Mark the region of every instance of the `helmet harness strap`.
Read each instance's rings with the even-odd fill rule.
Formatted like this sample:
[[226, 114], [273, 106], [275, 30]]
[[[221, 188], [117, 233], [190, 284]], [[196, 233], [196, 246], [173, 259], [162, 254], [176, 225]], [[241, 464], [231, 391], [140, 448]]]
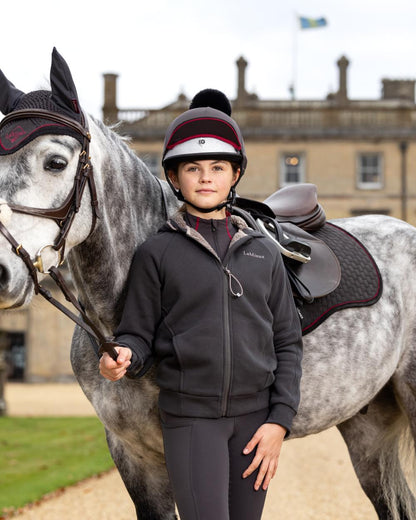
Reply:
[[231, 208], [235, 201], [236, 195], [235, 187], [232, 186], [228, 195], [227, 200], [213, 207], [207, 208], [202, 208], [186, 200], [183, 196], [180, 190], [174, 190], [176, 197], [181, 201], [199, 211], [202, 213], [210, 213], [214, 211], [219, 210], [218, 211], [225, 207]]

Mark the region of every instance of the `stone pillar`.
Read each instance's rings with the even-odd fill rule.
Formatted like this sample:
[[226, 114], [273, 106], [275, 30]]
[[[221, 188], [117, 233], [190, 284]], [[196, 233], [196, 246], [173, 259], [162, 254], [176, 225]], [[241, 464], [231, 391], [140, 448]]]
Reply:
[[348, 59], [343, 55], [337, 62], [339, 69], [339, 89], [336, 95], [336, 98], [339, 103], [344, 103], [348, 102], [347, 85], [347, 70], [349, 63]]
[[247, 98], [247, 92], [245, 86], [245, 72], [248, 62], [241, 56], [236, 62], [238, 69], [238, 83], [237, 100], [236, 100], [238, 104], [244, 104]]
[[104, 80], [104, 95], [103, 116], [103, 121], [107, 124], [115, 124], [118, 120], [118, 111], [116, 97], [117, 99], [117, 81], [118, 75], [111, 73], [103, 74]]

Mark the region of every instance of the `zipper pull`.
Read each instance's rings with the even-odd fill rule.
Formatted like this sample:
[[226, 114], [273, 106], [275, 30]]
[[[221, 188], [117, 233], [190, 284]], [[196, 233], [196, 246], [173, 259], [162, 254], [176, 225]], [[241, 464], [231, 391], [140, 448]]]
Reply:
[[[223, 267], [225, 273], [227, 274], [229, 282], [229, 289], [232, 295], [237, 298], [241, 297], [244, 293], [243, 287], [242, 286], [240, 282], [231, 272], [228, 268], [229, 267]], [[237, 291], [236, 293], [233, 289], [233, 282], [237, 287]]]

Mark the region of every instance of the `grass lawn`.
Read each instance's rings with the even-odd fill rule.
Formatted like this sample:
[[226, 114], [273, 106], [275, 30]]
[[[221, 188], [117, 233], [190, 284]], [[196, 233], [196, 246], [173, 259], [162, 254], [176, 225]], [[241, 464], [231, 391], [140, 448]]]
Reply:
[[48, 493], [114, 467], [107, 448], [103, 426], [96, 417], [46, 418], [24, 418], [0, 417], [0, 512], [20, 507], [36, 500]]

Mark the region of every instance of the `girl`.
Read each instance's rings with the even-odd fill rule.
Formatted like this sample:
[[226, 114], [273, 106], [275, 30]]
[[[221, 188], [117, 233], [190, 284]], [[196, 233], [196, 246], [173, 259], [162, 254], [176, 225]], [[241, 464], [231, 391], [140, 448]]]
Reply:
[[106, 352], [99, 361], [102, 376], [115, 381], [129, 373], [141, 376], [157, 359], [157, 382], [160, 387], [159, 404], [167, 467], [181, 520], [260, 520], [268, 485], [276, 472], [282, 441], [289, 433], [298, 406], [302, 350], [301, 328], [280, 254], [274, 244], [259, 232], [249, 229], [244, 221], [231, 213], [235, 188], [245, 171], [247, 160], [240, 129], [231, 117], [231, 105], [221, 92], [208, 90], [197, 94], [188, 110], [173, 121], [166, 133], [163, 164], [168, 182], [178, 198], [184, 202], [182, 209], [136, 251], [129, 276], [127, 297], [121, 321], [116, 333], [118, 357], [114, 362]]

